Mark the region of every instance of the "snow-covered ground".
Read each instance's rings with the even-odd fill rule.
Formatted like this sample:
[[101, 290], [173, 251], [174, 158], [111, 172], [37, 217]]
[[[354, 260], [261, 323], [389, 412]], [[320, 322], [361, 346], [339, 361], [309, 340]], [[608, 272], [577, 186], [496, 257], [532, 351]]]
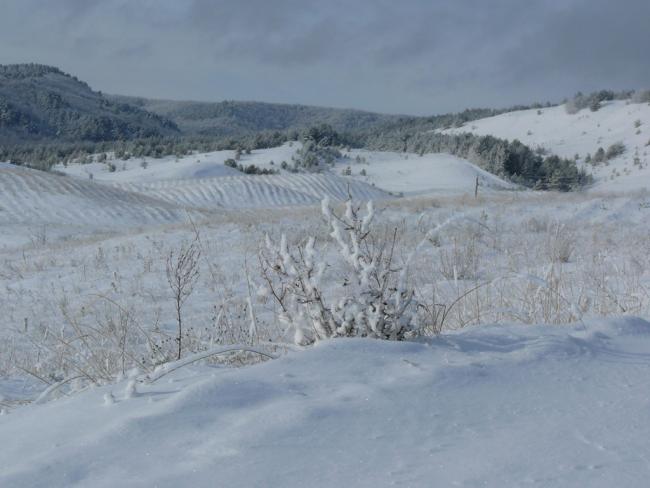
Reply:
[[[446, 130], [450, 133], [470, 132], [482, 135], [489, 135], [510, 140], [517, 139], [533, 148], [541, 147], [562, 157], [572, 158], [578, 155], [581, 162], [589, 153], [592, 157], [600, 146], [606, 150], [610, 145], [620, 142], [626, 146], [626, 153], [604, 164], [596, 166], [586, 165], [586, 169], [594, 174], [596, 181], [593, 189], [597, 191], [609, 190], [622, 191], [629, 191], [647, 188], [650, 184], [650, 146], [650, 103], [629, 103], [625, 101], [606, 102], [597, 112], [584, 109], [574, 114], [567, 113], [564, 106], [508, 112], [497, 116], [468, 122], [463, 127]], [[635, 156], [639, 158], [641, 164], [634, 165]]]
[[[349, 166], [351, 173], [345, 180], [355, 188], [354, 179], [369, 184], [385, 191], [407, 195], [448, 192], [452, 193], [473, 192], [476, 178], [485, 189], [511, 189], [516, 187], [462, 159], [446, 154], [426, 154], [422, 156], [408, 153], [380, 152], [353, 149], [345, 152], [331, 170], [325, 169], [324, 177], [341, 176]], [[58, 165], [56, 170], [81, 179], [89, 179], [91, 174], [94, 181], [112, 183], [121, 188], [138, 190], [142, 189], [167, 188], [180, 184], [184, 186], [200, 181], [202, 186], [217, 186], [222, 177], [242, 177], [242, 173], [223, 164], [225, 160], [235, 158], [235, 151], [219, 151], [180, 157], [148, 158], [109, 161], [116, 169], [110, 172], [108, 163]], [[290, 165], [301, 143], [293, 142], [280, 147], [253, 151], [249, 154], [242, 154], [238, 162], [245, 166], [254, 165], [260, 168], [274, 169], [280, 172], [279, 177], [232, 179], [221, 180], [224, 184], [233, 181], [274, 183], [300, 191], [306, 190], [298, 184], [290, 184], [313, 178], [293, 174], [281, 169], [281, 163], [286, 162]], [[335, 197], [317, 186], [305, 191], [318, 197], [326, 196]], [[249, 206], [267, 207], [269, 201], [252, 198]], [[241, 195], [241, 190], [224, 189], [222, 193]], [[299, 198], [295, 201], [283, 201], [284, 205], [303, 203]], [[367, 195], [353, 195], [364, 199]], [[222, 206], [229, 207], [229, 203], [225, 201]]]
[[513, 189], [517, 186], [479, 168], [463, 159], [447, 154], [425, 154], [421, 156], [410, 153], [400, 153], [359, 150], [352, 150], [344, 154], [349, 157], [349, 162], [339, 164], [345, 167], [349, 166], [353, 177], [372, 184], [380, 188], [407, 196], [412, 195], [436, 193], [473, 193], [477, 176], [482, 187], [481, 191], [490, 190]]
[[187, 208], [202, 209], [230, 209], [255, 208], [260, 209], [273, 207], [311, 205], [317, 205], [325, 197], [338, 201], [344, 201], [349, 197], [362, 201], [387, 199], [390, 195], [377, 188], [355, 180], [331, 174], [289, 174], [244, 176], [239, 172], [239, 176], [217, 177], [183, 180], [158, 181], [149, 183], [129, 184], [119, 184], [117, 188], [151, 197]]
[[[647, 444], [650, 397], [645, 390], [650, 362], [650, 197], [643, 191], [615, 193], [617, 180], [600, 179], [602, 193], [553, 194], [522, 191], [453, 156], [350, 151], [328, 173], [247, 176], [223, 166], [231, 151], [184, 157], [117, 162], [113, 173], [102, 163], [61, 167], [68, 177], [0, 165], [0, 397], [0, 439], [0, 486], [394, 486], [646, 486], [650, 468], [650, 449]], [[200, 238], [199, 278], [183, 309], [187, 350], [246, 340], [253, 324], [260, 340], [291, 341], [259, 274], [258, 251], [266, 233], [294, 242], [313, 235], [318, 255], [330, 263], [323, 271], [324, 293], [345, 292], [338, 256], [317, 204], [324, 195], [337, 204], [350, 195], [356, 200], [374, 199], [380, 235], [399, 235], [395, 266], [409, 266], [408, 280], [435, 313], [446, 311], [443, 335], [400, 344], [361, 339], [327, 341], [262, 364], [237, 368], [197, 363], [180, 369], [152, 384], [115, 377], [111, 384], [89, 388], [89, 380], [111, 361], [156, 354], [173, 340], [175, 313], [166, 274], [166, 260], [183, 246]], [[241, 163], [277, 168], [282, 160], [291, 161], [295, 145], [243, 154]], [[41, 404], [30, 403], [43, 389], [71, 375], [84, 377], [64, 385]], [[72, 344], [60, 341], [75, 331], [86, 331]], [[253, 363], [248, 356], [231, 360], [228, 365]], [[476, 176], [482, 182], [478, 200], [473, 195]]]
[[[210, 212], [234, 209], [265, 209], [275, 207], [318, 205], [324, 196], [338, 202], [351, 197], [356, 200], [381, 200], [400, 195], [473, 193], [476, 177], [481, 182], [481, 192], [514, 188], [514, 186], [478, 168], [467, 161], [445, 154], [418, 155], [354, 150], [345, 153], [332, 169], [320, 174], [295, 174], [279, 169], [283, 161], [291, 162], [300, 143], [288, 143], [280, 147], [254, 151], [241, 155], [240, 164], [279, 170], [281, 174], [265, 176], [249, 176], [223, 164], [225, 160], [235, 156], [235, 151], [222, 151], [178, 157], [152, 158], [137, 158], [80, 164], [58, 165], [54, 170], [70, 177], [56, 176], [5, 164], [0, 169], [0, 224], [6, 232], [0, 233], [0, 248], [39, 242], [67, 239], [71, 236], [118, 234], [123, 230], [163, 224], [177, 224]], [[348, 176], [341, 176], [348, 166], [352, 173]]]
[[42, 405], [28, 406], [0, 418], [0, 434], [5, 441], [0, 452], [0, 485], [11, 487], [166, 487], [189, 486], [269, 487], [488, 486], [645, 487], [650, 473], [650, 395], [647, 390], [650, 366], [650, 323], [637, 318], [587, 322], [573, 327], [489, 326], [469, 329], [418, 343], [399, 343], [356, 339], [336, 340], [267, 363], [235, 370], [205, 367], [178, 371], [153, 384], [138, 384], [133, 392], [126, 381]]
[[[236, 153], [233, 149], [178, 157], [172, 156], [161, 158], [131, 158], [127, 160], [116, 160], [108, 161], [115, 164], [115, 170], [111, 172], [107, 164], [100, 162], [85, 164], [58, 165], [55, 169], [77, 177], [88, 179], [92, 176], [94, 180], [111, 182], [142, 183], [164, 180], [178, 180], [230, 176], [242, 176], [240, 171], [222, 164], [228, 159], [234, 159]], [[282, 161], [291, 162], [291, 158], [298, 147], [297, 143], [288, 143], [279, 147], [253, 151], [249, 154], [242, 154], [240, 162], [246, 165], [254, 164], [259, 167], [266, 168], [279, 168]]]
[[67, 239], [78, 234], [102, 233], [110, 231], [121, 232], [128, 228], [183, 222], [186, 212], [178, 206], [138, 193], [126, 191], [112, 186], [99, 184], [92, 181], [61, 176], [15, 166], [6, 165], [0, 169], [0, 247], [15, 247], [31, 242], [44, 243], [53, 240]]

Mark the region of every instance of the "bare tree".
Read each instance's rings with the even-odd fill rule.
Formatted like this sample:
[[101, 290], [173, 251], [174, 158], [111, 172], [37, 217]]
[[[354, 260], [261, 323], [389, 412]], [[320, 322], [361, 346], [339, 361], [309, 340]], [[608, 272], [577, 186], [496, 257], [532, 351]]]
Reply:
[[177, 335], [176, 339], [178, 348], [177, 353], [177, 359], [181, 359], [182, 353], [182, 335], [183, 331], [182, 312], [183, 304], [193, 291], [193, 287], [197, 280], [199, 275], [198, 263], [200, 256], [200, 249], [195, 240], [190, 244], [181, 246], [180, 250], [176, 253], [172, 250], [167, 257], [167, 263], [166, 270], [168, 282], [173, 294], [175, 305], [177, 324]]

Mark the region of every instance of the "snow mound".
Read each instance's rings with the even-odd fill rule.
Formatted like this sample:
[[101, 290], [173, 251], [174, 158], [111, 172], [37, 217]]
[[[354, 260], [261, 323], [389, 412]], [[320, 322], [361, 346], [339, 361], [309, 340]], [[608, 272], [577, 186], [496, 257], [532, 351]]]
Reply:
[[628, 318], [593, 322], [575, 327], [489, 326], [465, 330], [422, 343], [395, 343], [361, 339], [331, 340], [305, 351], [257, 366], [233, 370], [203, 367], [175, 372], [172, 380], [138, 387], [127, 395], [127, 383], [97, 389], [41, 405], [32, 405], [0, 417], [0, 437], [11, 440], [10, 448], [0, 450], [0, 485], [29, 487], [108, 486], [313, 486], [538, 486], [647, 487], [650, 411], [646, 385], [650, 367], [650, 322]]

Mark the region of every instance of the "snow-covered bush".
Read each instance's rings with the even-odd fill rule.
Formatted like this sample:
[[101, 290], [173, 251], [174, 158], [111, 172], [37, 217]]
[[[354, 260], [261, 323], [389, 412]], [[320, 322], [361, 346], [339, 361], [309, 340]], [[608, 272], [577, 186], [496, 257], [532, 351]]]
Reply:
[[650, 103], [650, 90], [636, 90], [632, 98], [632, 103]]
[[626, 150], [625, 145], [621, 142], [616, 142], [608, 147], [607, 151], [605, 155], [607, 160], [608, 159], [613, 159], [623, 154]]
[[311, 139], [306, 139], [294, 158], [294, 169], [315, 172], [319, 171], [343, 157], [338, 148], [326, 144], [329, 139], [324, 139], [325, 142], [318, 143]]
[[599, 163], [603, 162], [607, 159], [605, 151], [602, 147], [599, 147], [595, 153], [593, 158], [592, 159], [593, 163]]
[[337, 261], [343, 268], [338, 287], [322, 287], [324, 273], [332, 266], [323, 257], [323, 250], [312, 236], [296, 244], [290, 244], [284, 234], [277, 243], [267, 235], [260, 252], [261, 275], [266, 285], [265, 293], [271, 295], [280, 308], [280, 320], [294, 333], [294, 340], [300, 344], [308, 344], [321, 339], [357, 336], [396, 340], [401, 340], [417, 333], [417, 303], [414, 297], [415, 291], [407, 285], [405, 270], [397, 265], [398, 230], [380, 232], [374, 226], [375, 211], [372, 202], [368, 202], [364, 212], [349, 199], [345, 205], [345, 213], [337, 214], [326, 198], [322, 203], [322, 212], [328, 227], [329, 237], [337, 250]]

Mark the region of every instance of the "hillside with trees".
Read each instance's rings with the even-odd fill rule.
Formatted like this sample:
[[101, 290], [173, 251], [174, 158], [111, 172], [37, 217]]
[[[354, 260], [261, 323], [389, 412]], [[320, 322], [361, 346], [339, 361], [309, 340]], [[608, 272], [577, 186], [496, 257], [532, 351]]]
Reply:
[[326, 124], [338, 131], [360, 131], [387, 124], [416, 120], [420, 117], [381, 114], [357, 110], [286, 104], [240, 101], [204, 102], [159, 100], [135, 97], [119, 96], [109, 96], [110, 100], [135, 106], [171, 120], [178, 126], [185, 135], [198, 136], [241, 136], [263, 131], [274, 131], [299, 130], [319, 124]]
[[337, 148], [343, 146], [385, 151], [424, 153], [444, 152], [463, 158], [496, 175], [532, 188], [568, 191], [589, 183], [587, 175], [578, 169], [574, 161], [539, 154], [520, 142], [470, 134], [446, 135], [438, 133], [436, 129], [462, 126], [467, 122], [515, 110], [548, 107], [550, 103], [499, 109], [468, 109], [461, 112], [422, 117], [379, 114], [355, 110], [271, 103], [226, 101], [217, 103], [156, 100], [144, 98], [106, 95], [92, 90], [86, 83], [53, 67], [33, 64], [0, 66], [0, 160], [49, 170], [57, 162], [84, 161], [94, 154], [112, 153], [115, 158], [181, 156], [195, 151], [204, 152], [226, 149], [250, 150], [274, 147], [290, 140], [300, 140], [305, 143], [296, 171], [318, 171], [322, 162], [336, 158]]
[[179, 131], [175, 124], [165, 118], [130, 105], [110, 100], [100, 92], [94, 91], [85, 83], [55, 67], [33, 64], [17, 64], [13, 65], [0, 65], [0, 144], [30, 143], [51, 141], [62, 142], [92, 142], [178, 135]]

